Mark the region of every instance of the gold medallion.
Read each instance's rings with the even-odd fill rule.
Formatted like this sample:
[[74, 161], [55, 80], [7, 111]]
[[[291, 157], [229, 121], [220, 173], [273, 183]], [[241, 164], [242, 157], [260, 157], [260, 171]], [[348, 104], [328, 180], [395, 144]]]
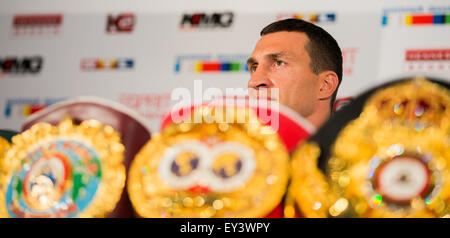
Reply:
[[292, 165], [294, 170], [291, 194], [302, 213], [309, 217], [450, 217], [450, 123], [450, 92], [446, 89], [423, 79], [413, 79], [378, 91], [372, 95], [366, 103], [359, 118], [349, 123], [340, 133], [334, 144], [327, 165], [326, 175], [317, 168], [317, 159], [321, 152], [319, 146], [310, 142], [303, 145], [294, 155]]
[[7, 140], [2, 137], [0, 137], [0, 152], [4, 152], [9, 146], [9, 144]]
[[7, 150], [10, 146], [10, 145], [7, 140], [1, 137], [0, 138], [0, 172], [2, 169], [1, 164], [4, 158], [4, 156]]
[[[150, 141], [142, 148], [132, 163], [129, 174], [128, 187], [129, 196], [138, 215], [144, 217], [263, 217], [269, 214], [282, 200], [288, 181], [288, 164], [289, 156], [286, 148], [276, 133], [265, 133], [270, 127], [262, 125], [249, 109], [224, 108], [224, 111], [204, 106], [194, 110], [194, 115], [200, 115], [203, 123], [188, 123], [184, 122], [168, 126], [159, 134], [154, 135]], [[214, 119], [224, 116], [221, 112], [235, 110], [233, 123], [221, 123]], [[212, 116], [207, 116], [203, 112], [211, 112]]]
[[84, 121], [79, 125], [73, 125], [71, 119], [66, 119], [56, 126], [45, 123], [37, 123], [29, 129], [12, 138], [12, 144], [1, 164], [2, 170], [0, 176], [0, 217], [37, 217], [41, 218], [52, 217], [105, 217], [113, 210], [122, 193], [125, 182], [125, 168], [122, 163], [123, 159], [124, 147], [121, 143], [119, 134], [110, 126], [105, 126], [95, 120]]

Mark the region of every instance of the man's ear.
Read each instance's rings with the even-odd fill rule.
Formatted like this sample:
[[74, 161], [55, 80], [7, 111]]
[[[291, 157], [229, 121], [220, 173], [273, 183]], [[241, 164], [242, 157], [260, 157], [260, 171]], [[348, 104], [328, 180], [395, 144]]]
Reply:
[[333, 94], [337, 89], [339, 82], [338, 77], [336, 73], [332, 71], [324, 71], [319, 74], [320, 87], [319, 92], [319, 99], [324, 100], [322, 99], [327, 99], [331, 98]]

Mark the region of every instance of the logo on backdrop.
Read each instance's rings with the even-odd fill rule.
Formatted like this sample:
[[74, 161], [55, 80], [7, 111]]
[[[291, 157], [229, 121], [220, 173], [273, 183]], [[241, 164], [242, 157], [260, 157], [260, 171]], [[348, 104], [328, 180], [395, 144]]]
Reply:
[[450, 6], [445, 6], [441, 7], [437, 6], [432, 6], [425, 8], [419, 5], [420, 6], [395, 7], [383, 9], [381, 24], [383, 27], [390, 26], [413, 27], [416, 26], [450, 26]]
[[351, 76], [354, 74], [355, 62], [357, 60], [355, 60], [359, 49], [355, 47], [350, 47], [352, 48], [343, 48], [341, 49], [342, 53], [343, 63], [343, 75], [346, 76]]
[[60, 101], [65, 100], [65, 98], [46, 98], [42, 99], [37, 97], [38, 98], [31, 98], [26, 97], [22, 98], [13, 98], [7, 99], [4, 112], [4, 117], [8, 119], [9, 118], [14, 118], [19, 117], [23, 118], [43, 109], [50, 105]]
[[229, 28], [233, 23], [234, 14], [231, 12], [218, 12], [214, 13], [201, 13], [183, 14], [181, 20], [180, 29], [185, 30], [202, 29], [225, 28]]
[[81, 62], [80, 67], [82, 71], [92, 71], [113, 70], [130, 70], [134, 68], [134, 60], [131, 58], [86, 58], [81, 60]]
[[171, 93], [120, 93], [118, 101], [124, 105], [134, 110], [139, 114], [144, 117], [150, 120], [160, 120], [163, 116], [169, 110], [171, 103]]
[[205, 55], [197, 54], [193, 54], [191, 55], [181, 55], [176, 57], [174, 69], [175, 73], [195, 73], [199, 74], [204, 73], [231, 73], [248, 72], [248, 70], [246, 62], [249, 56], [248, 54], [222, 54], [218, 55], [204, 54]]
[[109, 33], [130, 33], [132, 32], [136, 22], [136, 18], [134, 14], [130, 13], [120, 13], [122, 14], [115, 15], [109, 14], [107, 17], [106, 31]]
[[13, 74], [17, 75], [30, 74], [36, 74], [40, 72], [42, 68], [43, 62], [43, 57], [39, 56], [33, 56], [31, 57], [0, 57], [0, 75], [9, 75]]
[[446, 72], [450, 73], [450, 48], [443, 48], [439, 49], [409, 49], [405, 50], [405, 58], [403, 70], [407, 72], [436, 72], [440, 73], [442, 72]]
[[312, 12], [295, 13], [291, 12], [289, 13], [282, 13], [278, 14], [276, 19], [279, 20], [289, 19], [291, 18], [304, 20], [313, 23], [317, 24], [328, 23], [332, 23], [336, 22], [336, 13], [332, 12]]
[[63, 20], [63, 14], [21, 14], [19, 15], [14, 15], [13, 17], [11, 34], [13, 37], [28, 36], [46, 36], [59, 34], [60, 30]]

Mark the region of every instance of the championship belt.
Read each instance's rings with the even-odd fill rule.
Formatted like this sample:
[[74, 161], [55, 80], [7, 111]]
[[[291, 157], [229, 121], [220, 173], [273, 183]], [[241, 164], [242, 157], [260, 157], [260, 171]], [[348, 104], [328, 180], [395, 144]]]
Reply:
[[89, 97], [83, 97], [55, 104], [29, 117], [23, 125], [23, 132], [13, 138], [13, 143], [6, 153], [3, 163], [0, 167], [5, 168], [1, 175], [0, 212], [0, 217], [132, 217], [132, 212], [127, 195], [124, 188], [126, 184], [126, 168], [136, 152], [144, 142], [149, 139], [150, 133], [137, 116], [120, 105], [107, 100]]
[[293, 155], [292, 166], [293, 179], [289, 191], [288, 217], [302, 216], [307, 217], [450, 217], [450, 97], [449, 84], [435, 80], [431, 81], [424, 78], [414, 78], [389, 83], [360, 96], [353, 102], [341, 110], [312, 137], [301, 145]]
[[[9, 149], [10, 147], [11, 137], [17, 134], [17, 132], [9, 130], [0, 130], [0, 173], [2, 173], [3, 166], [2, 168], [1, 164], [4, 159], [4, 156], [8, 148]], [[1, 186], [0, 188], [1, 190]]]
[[6, 140], [9, 143], [11, 143], [11, 140], [13, 136], [18, 134], [18, 132], [12, 130], [0, 129], [0, 139]]
[[[183, 118], [191, 118], [190, 122], [174, 122], [170, 115], [163, 119], [161, 133], [153, 136], [136, 157], [130, 169], [128, 184], [128, 190], [130, 198], [137, 214], [142, 217], [278, 217], [282, 216], [281, 203], [286, 190], [289, 177], [289, 146], [299, 141], [288, 141], [293, 138], [308, 136], [312, 127], [306, 122], [299, 122], [283, 113], [268, 108], [269, 113], [280, 113], [278, 131], [289, 131], [286, 125], [293, 126], [290, 131], [299, 131], [298, 135], [287, 136], [276, 132], [273, 124], [260, 122], [263, 109], [240, 103], [234, 105], [215, 103], [183, 107], [181, 111], [189, 112]], [[194, 118], [201, 119], [197, 124]], [[305, 130], [301, 123], [307, 125]]]
[[[9, 130], [2, 130], [4, 129], [0, 130], [0, 174], [3, 173], [3, 169], [2, 165], [6, 151], [10, 148], [11, 137], [17, 134], [17, 132]], [[1, 188], [1, 183], [0, 185], [0, 190]]]

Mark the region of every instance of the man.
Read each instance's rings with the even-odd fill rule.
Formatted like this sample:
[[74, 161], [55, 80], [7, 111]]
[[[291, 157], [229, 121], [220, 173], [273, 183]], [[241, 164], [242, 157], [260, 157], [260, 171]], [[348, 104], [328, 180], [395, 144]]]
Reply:
[[247, 63], [251, 78], [248, 83], [249, 91], [259, 93], [262, 89], [279, 88], [279, 102], [295, 111], [305, 118], [318, 128], [330, 117], [338, 88], [342, 79], [342, 53], [335, 39], [323, 29], [311, 23], [296, 19], [287, 19], [272, 23], [264, 28], [260, 33], [261, 37]]

